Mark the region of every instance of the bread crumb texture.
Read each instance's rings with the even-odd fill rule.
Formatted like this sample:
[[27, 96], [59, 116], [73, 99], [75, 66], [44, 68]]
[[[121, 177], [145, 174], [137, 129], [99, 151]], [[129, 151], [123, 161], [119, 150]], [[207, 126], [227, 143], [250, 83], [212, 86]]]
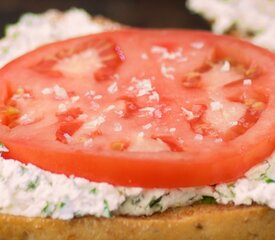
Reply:
[[252, 240], [256, 239], [267, 240], [273, 240], [275, 235], [275, 212], [265, 207], [258, 206], [242, 207], [215, 205], [195, 205], [191, 206], [175, 209], [149, 217], [114, 217], [109, 219], [103, 218], [85, 217], [69, 221], [35, 218], [29, 218], [4, 215], [0, 215], [0, 232], [1, 240], [53, 240], [51, 239], [60, 240], [126, 240], [165, 240], [169, 239], [178, 240], [186, 239], [191, 240], [196, 239], [206, 240], [210, 239], [221, 240], [234, 239], [243, 240]]

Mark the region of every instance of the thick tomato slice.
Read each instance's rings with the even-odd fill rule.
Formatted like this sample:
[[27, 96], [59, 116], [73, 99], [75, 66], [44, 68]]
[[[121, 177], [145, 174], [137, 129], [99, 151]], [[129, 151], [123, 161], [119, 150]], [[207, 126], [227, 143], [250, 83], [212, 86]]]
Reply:
[[149, 187], [184, 187], [214, 184], [231, 181], [240, 177], [251, 167], [267, 158], [274, 151], [275, 141], [275, 58], [273, 54], [247, 43], [230, 37], [218, 36], [203, 32], [167, 30], [125, 30], [82, 37], [52, 44], [42, 47], [15, 60], [0, 70], [0, 140], [11, 150], [3, 157], [16, 159], [24, 163], [31, 163], [51, 172], [83, 177], [93, 181], [108, 182], [115, 185]]

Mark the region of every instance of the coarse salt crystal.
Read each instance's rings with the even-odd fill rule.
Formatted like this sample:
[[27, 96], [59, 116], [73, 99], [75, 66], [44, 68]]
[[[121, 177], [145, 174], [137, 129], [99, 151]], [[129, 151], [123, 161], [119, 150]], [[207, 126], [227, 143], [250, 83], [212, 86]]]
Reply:
[[224, 62], [221, 68], [221, 71], [226, 72], [230, 71], [231, 66], [229, 61], [224, 61]]
[[78, 96], [73, 96], [72, 98], [71, 96], [71, 102], [73, 103], [77, 103], [75, 102], [79, 101], [80, 97]]
[[250, 79], [244, 79], [243, 82], [244, 87], [245, 86], [249, 86], [252, 85], [252, 80]]
[[21, 116], [18, 120], [21, 125], [27, 125], [35, 121], [34, 120], [34, 119], [31, 118], [31, 114], [25, 114]]
[[104, 109], [104, 112], [108, 112], [114, 109], [115, 109], [115, 105], [110, 105]]
[[73, 138], [67, 133], [63, 133], [65, 134], [63, 135], [67, 142], [68, 143], [72, 143], [73, 142]]
[[162, 112], [158, 109], [154, 111], [154, 116], [157, 118], [161, 118], [162, 116]]
[[148, 55], [146, 53], [142, 53], [141, 55], [141, 59], [146, 60], [148, 59]]
[[223, 139], [221, 138], [217, 138], [213, 141], [216, 143], [220, 143], [223, 142]]
[[182, 53], [182, 49], [180, 48], [172, 52], [169, 52], [168, 49], [165, 48], [160, 46], [154, 46], [151, 48], [151, 52], [156, 54], [160, 54], [161, 56], [161, 60], [166, 60], [164, 59], [171, 60], [181, 60], [185, 59], [185, 58]]
[[150, 96], [149, 97], [150, 102], [151, 101], [155, 101], [159, 102], [160, 98], [158, 93], [155, 91], [154, 90]]
[[90, 138], [84, 142], [84, 147], [90, 147], [92, 145], [93, 141], [93, 140], [94, 139]]
[[134, 86], [130, 86], [126, 89], [129, 91], [134, 91], [135, 87]]
[[143, 129], [149, 130], [147, 129], [149, 129], [153, 126], [151, 125], [153, 124], [149, 123], [145, 125], [144, 124]]
[[90, 90], [86, 92], [84, 96], [89, 97], [94, 96], [96, 94], [94, 90]]
[[145, 132], [139, 132], [137, 136], [140, 138], [143, 138], [145, 134], [143, 133]]
[[140, 112], [145, 114], [142, 114], [138, 117], [153, 116], [154, 113], [156, 109], [153, 107], [146, 107], [139, 109], [139, 113]]
[[176, 128], [171, 128], [170, 127], [169, 132], [172, 133], [176, 132]]
[[229, 124], [232, 126], [237, 126], [238, 125], [238, 121], [234, 121]]
[[223, 104], [222, 103], [218, 101], [215, 101], [210, 103], [211, 111], [218, 111], [222, 109], [223, 109]]
[[114, 112], [120, 117], [123, 117], [124, 115], [124, 111], [122, 110], [118, 110]]
[[63, 103], [60, 103], [58, 106], [58, 112], [66, 112], [68, 109], [67, 105]]
[[203, 139], [203, 135], [199, 134], [196, 134], [194, 138], [194, 140], [198, 141], [202, 141]]
[[94, 101], [91, 101], [90, 104], [90, 108], [95, 111], [99, 109], [100, 107], [100, 105]]
[[167, 66], [164, 64], [162, 64], [161, 67], [161, 72], [165, 78], [172, 80], [176, 79], [175, 78], [174, 73], [175, 73], [175, 69], [172, 67]]
[[85, 121], [88, 117], [88, 115], [86, 114], [81, 114], [76, 118], [81, 121]]
[[148, 112], [153, 113], [156, 109], [153, 107], [143, 107], [145, 108], [140, 108], [139, 111], [144, 112]]
[[189, 120], [193, 120], [195, 117], [195, 116], [192, 111], [190, 111], [186, 109], [183, 107], [181, 107], [181, 109], [185, 115], [186, 119], [189, 121]]
[[58, 100], [63, 100], [68, 98], [68, 95], [66, 90], [58, 85], [56, 85], [53, 87], [53, 91], [55, 95]]
[[204, 42], [200, 41], [196, 41], [198, 42], [194, 42], [191, 44], [192, 48], [198, 49], [202, 49], [204, 46]]
[[120, 78], [119, 74], [117, 73], [113, 75], [113, 80], [119, 80]]
[[115, 132], [119, 132], [122, 131], [122, 125], [119, 123], [115, 123], [114, 126], [114, 130]]
[[108, 88], [107, 91], [111, 94], [113, 94], [118, 91], [118, 89], [117, 82], [112, 83]]
[[101, 95], [97, 95], [93, 97], [94, 100], [98, 100], [103, 98], [103, 96]]
[[83, 128], [86, 129], [94, 129], [101, 125], [101, 124], [105, 122], [105, 116], [98, 116], [91, 121], [84, 124]]
[[51, 88], [46, 88], [42, 89], [41, 93], [44, 95], [49, 95], [53, 93], [53, 89]]
[[[150, 92], [154, 90], [153, 86], [152, 88], [152, 83], [150, 79], [146, 79], [140, 80], [134, 77], [133, 77], [132, 81], [135, 85], [136, 86], [132, 89], [131, 90], [135, 90], [136, 88], [138, 92], [137, 93], [137, 97], [139, 97], [152, 93]], [[131, 85], [128, 89], [129, 91], [132, 86]]]

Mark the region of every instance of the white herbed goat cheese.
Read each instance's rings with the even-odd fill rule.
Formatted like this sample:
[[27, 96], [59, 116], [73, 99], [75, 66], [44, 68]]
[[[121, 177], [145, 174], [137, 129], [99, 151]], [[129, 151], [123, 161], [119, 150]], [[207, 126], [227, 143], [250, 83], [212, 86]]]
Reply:
[[[78, 216], [92, 215], [100, 217], [109, 217], [113, 215], [131, 215], [135, 216], [146, 215], [164, 211], [169, 208], [189, 205], [195, 202], [209, 198], [218, 203], [224, 204], [233, 203], [237, 205], [244, 204], [249, 205], [255, 202], [259, 204], [264, 204], [275, 209], [275, 154], [270, 159], [248, 171], [244, 177], [235, 182], [213, 186], [171, 189], [145, 189], [133, 187], [116, 187], [106, 183], [97, 183], [73, 176], [68, 177], [64, 175], [51, 173], [40, 169], [31, 164], [25, 165], [15, 160], [0, 158], [0, 213], [19, 215], [30, 217], [49, 217], [68, 220]], [[1, 147], [2, 151], [6, 151], [5, 147]]]

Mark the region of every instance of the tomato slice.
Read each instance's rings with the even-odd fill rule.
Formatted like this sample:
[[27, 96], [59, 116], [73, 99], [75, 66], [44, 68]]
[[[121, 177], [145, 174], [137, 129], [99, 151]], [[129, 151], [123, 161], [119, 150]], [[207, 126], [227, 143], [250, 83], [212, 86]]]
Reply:
[[262, 161], [273, 152], [275, 144], [275, 58], [272, 53], [237, 39], [223, 36], [216, 36], [206, 32], [171, 30], [142, 30], [134, 29], [91, 35], [59, 42], [44, 46], [13, 61], [0, 70], [0, 140], [11, 150], [3, 157], [17, 159], [24, 163], [31, 163], [51, 172], [83, 177], [93, 181], [113, 183], [114, 185], [167, 188], [198, 186], [232, 181], [242, 176], [249, 168]]

